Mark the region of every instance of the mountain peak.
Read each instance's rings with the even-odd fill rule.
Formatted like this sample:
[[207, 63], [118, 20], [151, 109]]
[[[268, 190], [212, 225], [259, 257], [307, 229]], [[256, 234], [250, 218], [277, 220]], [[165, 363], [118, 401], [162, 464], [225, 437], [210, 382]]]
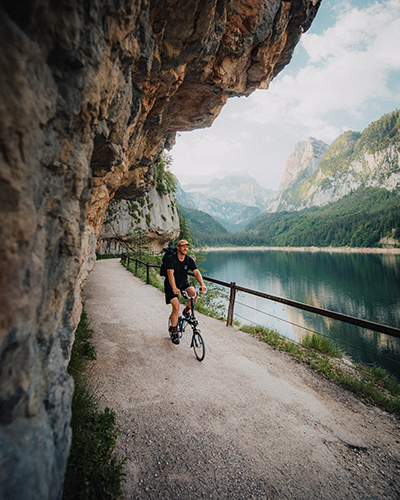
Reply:
[[282, 178], [279, 191], [283, 191], [289, 187], [295, 180], [298, 180], [299, 176], [308, 176], [313, 174], [317, 170], [319, 163], [330, 146], [324, 142], [311, 137], [306, 141], [296, 143], [293, 153], [289, 157], [286, 164]]

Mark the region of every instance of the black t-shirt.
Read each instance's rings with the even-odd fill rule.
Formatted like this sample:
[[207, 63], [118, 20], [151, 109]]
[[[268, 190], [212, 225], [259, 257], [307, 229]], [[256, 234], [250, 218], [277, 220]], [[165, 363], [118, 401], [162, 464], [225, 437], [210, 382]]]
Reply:
[[166, 269], [173, 269], [176, 285], [179, 288], [187, 284], [188, 278], [188, 270], [194, 271], [197, 267], [193, 258], [187, 255], [185, 257], [183, 261], [181, 262], [178, 257], [177, 254], [173, 254], [166, 259]]

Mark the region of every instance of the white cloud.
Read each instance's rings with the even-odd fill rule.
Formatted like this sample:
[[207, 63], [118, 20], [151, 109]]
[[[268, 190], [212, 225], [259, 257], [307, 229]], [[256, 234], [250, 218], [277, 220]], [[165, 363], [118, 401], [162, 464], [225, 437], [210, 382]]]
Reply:
[[296, 125], [313, 129], [317, 125], [336, 135], [338, 128], [330, 126], [323, 116], [332, 111], [345, 111], [351, 116], [359, 117], [359, 109], [370, 99], [388, 99], [394, 97], [387, 85], [391, 70], [400, 70], [400, 57], [399, 53], [400, 41], [400, 0], [393, 0], [384, 4], [376, 3], [372, 6], [359, 10], [353, 8], [340, 16], [335, 25], [321, 34], [304, 34], [300, 43], [309, 56], [309, 63], [294, 76], [284, 75], [272, 82], [268, 93], [257, 92], [252, 100], [252, 107], [245, 113], [248, 121], [263, 124], [279, 124], [285, 128], [293, 129]]

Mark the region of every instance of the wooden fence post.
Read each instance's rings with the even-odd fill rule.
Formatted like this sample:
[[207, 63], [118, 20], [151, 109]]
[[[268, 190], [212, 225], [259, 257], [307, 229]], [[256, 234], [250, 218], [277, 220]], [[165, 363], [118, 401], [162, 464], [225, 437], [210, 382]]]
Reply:
[[233, 320], [233, 316], [235, 300], [236, 292], [236, 283], [231, 281], [230, 286], [230, 294], [228, 311], [227, 316], [227, 321], [226, 326], [232, 326]]
[[138, 263], [137, 259], [135, 259], [135, 276], [137, 276], [137, 273]]
[[149, 284], [149, 271], [150, 267], [148, 263], [146, 263], [146, 283]]

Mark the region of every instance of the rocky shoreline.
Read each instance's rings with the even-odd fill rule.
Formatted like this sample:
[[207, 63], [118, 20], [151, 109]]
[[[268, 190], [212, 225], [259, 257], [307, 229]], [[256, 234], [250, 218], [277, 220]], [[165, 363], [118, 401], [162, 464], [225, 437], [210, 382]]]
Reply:
[[400, 248], [362, 248], [340, 247], [316, 247], [312, 246], [308, 247], [280, 247], [258, 246], [252, 246], [246, 247], [243, 246], [239, 247], [207, 247], [195, 250], [200, 251], [208, 252], [219, 251], [269, 251], [273, 250], [284, 251], [317, 252], [342, 253], [360, 253], [383, 254], [400, 254]]

